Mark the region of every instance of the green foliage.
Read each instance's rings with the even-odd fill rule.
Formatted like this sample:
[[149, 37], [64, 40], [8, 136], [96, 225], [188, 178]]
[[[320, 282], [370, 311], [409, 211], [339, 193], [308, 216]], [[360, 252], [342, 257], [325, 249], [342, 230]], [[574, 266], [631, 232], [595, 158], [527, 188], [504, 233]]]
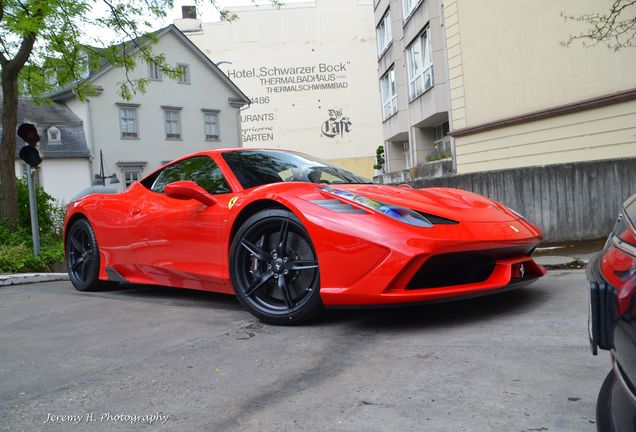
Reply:
[[15, 229], [9, 230], [5, 222], [0, 220], [0, 273], [51, 271], [55, 263], [63, 261], [64, 255], [62, 237], [62, 227], [65, 208], [57, 202], [40, 187], [36, 187], [36, 199], [41, 239], [40, 255], [37, 257], [33, 255], [33, 249], [30, 220], [28, 189], [25, 179], [17, 179], [18, 195], [18, 206], [19, 210], [17, 224]]
[[[82, 100], [94, 93], [95, 89], [84, 78], [107, 64], [125, 70], [125, 79], [118, 84], [118, 92], [123, 99], [131, 100], [137, 92], [143, 93], [149, 83], [148, 78], [131, 75], [132, 71], [141, 64], [155, 64], [161, 69], [162, 75], [171, 79], [181, 78], [182, 71], [175, 66], [168, 64], [164, 55], [152, 50], [159, 38], [152, 27], [156, 21], [164, 19], [174, 5], [174, 0], [2, 0], [0, 7], [0, 64], [26, 54], [26, 62], [19, 70], [20, 92], [41, 102], [47, 102], [46, 94], [73, 82], [76, 95]], [[237, 20], [238, 16], [219, 6], [216, 0], [209, 0], [216, 7], [223, 20], [230, 21]], [[34, 43], [30, 52], [24, 51], [24, 41], [33, 39]], [[270, 0], [275, 7], [280, 7], [284, 4], [278, 0]]]
[[[40, 186], [38, 185], [35, 190], [36, 200], [36, 204], [38, 212], [38, 222], [41, 234], [44, 235], [61, 236], [65, 207], [59, 203]], [[16, 185], [18, 193], [18, 219], [17, 224], [18, 230], [22, 228], [30, 230], [31, 223], [30, 214], [28, 188], [27, 182], [25, 178], [20, 178], [16, 180]]]
[[451, 153], [452, 152], [448, 151], [446, 152], [434, 153], [427, 156], [426, 159], [429, 162], [431, 162], [443, 159], [449, 158], [451, 157]]
[[373, 168], [377, 170], [380, 170], [384, 168], [385, 160], [384, 156], [385, 154], [384, 146], [379, 146], [376, 150], [376, 163]]
[[50, 241], [50, 239], [41, 244], [40, 256], [33, 256], [32, 245], [29, 238], [29, 242], [24, 242], [17, 244], [0, 244], [0, 273], [49, 272], [53, 270], [55, 264], [64, 261], [64, 254], [62, 240]]

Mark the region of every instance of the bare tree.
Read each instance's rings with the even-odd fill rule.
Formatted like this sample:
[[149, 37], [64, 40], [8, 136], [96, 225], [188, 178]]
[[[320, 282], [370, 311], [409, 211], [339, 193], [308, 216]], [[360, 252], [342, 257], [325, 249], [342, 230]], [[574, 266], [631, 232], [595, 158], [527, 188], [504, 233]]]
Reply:
[[577, 41], [581, 41], [584, 47], [589, 47], [602, 44], [615, 51], [617, 51], [623, 48], [636, 46], [636, 0], [613, 0], [611, 7], [607, 13], [595, 13], [579, 15], [569, 15], [562, 10], [561, 15], [566, 22], [578, 22], [588, 24], [589, 26], [587, 31], [576, 35], [572, 35], [565, 41], [561, 42], [562, 46], [568, 46]]

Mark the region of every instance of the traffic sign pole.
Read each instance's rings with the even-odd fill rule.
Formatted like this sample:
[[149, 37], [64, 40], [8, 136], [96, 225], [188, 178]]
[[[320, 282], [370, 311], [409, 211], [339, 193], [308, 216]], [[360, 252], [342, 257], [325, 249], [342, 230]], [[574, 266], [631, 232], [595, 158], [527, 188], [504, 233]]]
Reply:
[[34, 255], [39, 257], [40, 249], [40, 244], [39, 229], [37, 213], [37, 206], [36, 199], [35, 195], [34, 176], [35, 169], [29, 167], [28, 172], [27, 179], [29, 196], [30, 210], [30, 215], [32, 232]]

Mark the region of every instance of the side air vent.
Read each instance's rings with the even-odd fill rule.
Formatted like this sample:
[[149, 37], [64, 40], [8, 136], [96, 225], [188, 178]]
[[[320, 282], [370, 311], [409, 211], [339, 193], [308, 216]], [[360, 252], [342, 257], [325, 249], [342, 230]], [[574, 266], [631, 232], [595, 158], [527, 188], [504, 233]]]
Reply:
[[364, 210], [355, 208], [349, 204], [343, 202], [337, 199], [326, 199], [324, 200], [311, 200], [310, 202], [319, 206], [326, 209], [336, 212], [345, 213], [360, 214], [364, 214], [365, 212]]

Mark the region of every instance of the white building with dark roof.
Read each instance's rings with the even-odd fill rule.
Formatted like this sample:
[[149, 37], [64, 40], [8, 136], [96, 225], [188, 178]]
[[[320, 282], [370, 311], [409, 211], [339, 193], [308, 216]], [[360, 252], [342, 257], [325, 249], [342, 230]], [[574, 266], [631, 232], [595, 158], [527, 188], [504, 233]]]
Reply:
[[[112, 185], [106, 179], [106, 185], [121, 190], [165, 163], [185, 154], [215, 148], [241, 146], [240, 108], [249, 104], [249, 99], [212, 61], [175, 27], [171, 25], [156, 32], [159, 41], [153, 47], [153, 52], [164, 54], [168, 64], [182, 67], [185, 73], [183, 79], [175, 81], [162, 76], [161, 71], [153, 65], [140, 64], [129, 74], [131, 79], [147, 77], [151, 80], [144, 93], [136, 93], [130, 101], [123, 100], [118, 93], [119, 84], [126, 80], [125, 70], [106, 65], [86, 78], [98, 92], [83, 102], [74, 95], [73, 86], [67, 86], [50, 95], [57, 103], [66, 105], [79, 119], [85, 133], [86, 149], [91, 158], [89, 179], [93, 179], [100, 171], [100, 152], [103, 152], [104, 176], [116, 175], [120, 183]], [[91, 184], [88, 180], [82, 184], [81, 190]]]

